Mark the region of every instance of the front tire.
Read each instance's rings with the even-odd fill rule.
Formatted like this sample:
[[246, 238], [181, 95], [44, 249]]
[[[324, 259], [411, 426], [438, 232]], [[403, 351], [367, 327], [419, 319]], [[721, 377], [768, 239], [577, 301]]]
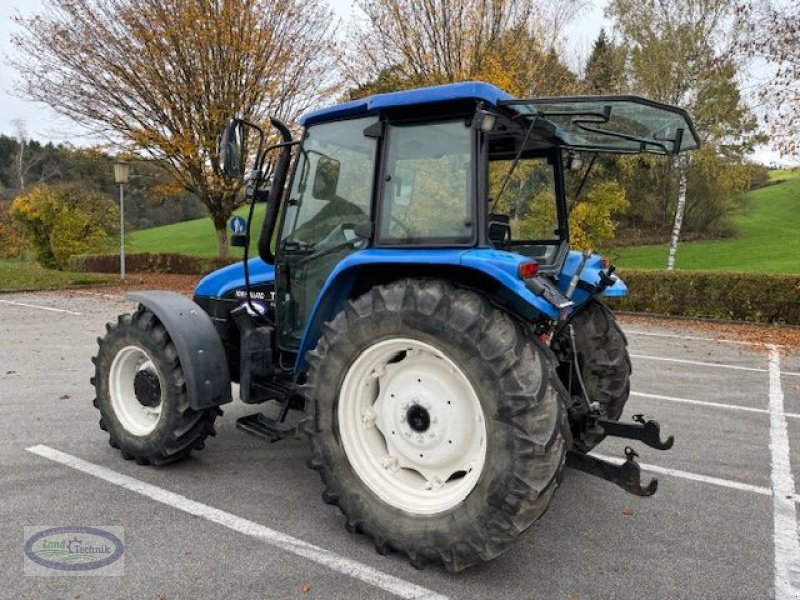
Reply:
[[109, 434], [109, 445], [120, 450], [123, 457], [141, 464], [161, 465], [188, 457], [192, 450], [203, 449], [206, 437], [215, 435], [214, 420], [223, 412], [217, 407], [197, 411], [190, 408], [183, 370], [175, 347], [164, 326], [150, 310], [141, 307], [132, 315], [120, 315], [116, 324], [106, 324], [107, 334], [102, 338], [98, 338], [99, 350], [95, 359], [95, 376], [90, 379], [96, 390], [94, 405], [100, 412], [100, 428]]
[[380, 554], [394, 550], [405, 554], [415, 567], [437, 562], [454, 572], [496, 557], [508, 549], [545, 511], [557, 486], [564, 466], [566, 421], [550, 350], [484, 297], [439, 281], [406, 280], [375, 288], [347, 305], [326, 327], [316, 349], [307, 355], [310, 367], [304, 392], [315, 412], [309, 433], [313, 454], [309, 465], [319, 471], [326, 488], [322, 499], [342, 509], [348, 530], [369, 535]]

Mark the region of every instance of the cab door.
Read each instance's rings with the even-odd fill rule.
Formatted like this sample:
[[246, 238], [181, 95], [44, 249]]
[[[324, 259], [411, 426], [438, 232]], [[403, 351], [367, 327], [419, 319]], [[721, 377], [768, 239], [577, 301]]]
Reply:
[[295, 351], [299, 347], [307, 320], [313, 309], [320, 291], [333, 268], [348, 254], [366, 246], [372, 220], [371, 211], [378, 138], [365, 135], [365, 130], [377, 122], [376, 116], [313, 125], [306, 130], [284, 212], [278, 247], [276, 266], [276, 297], [278, 321], [278, 343], [282, 350]]

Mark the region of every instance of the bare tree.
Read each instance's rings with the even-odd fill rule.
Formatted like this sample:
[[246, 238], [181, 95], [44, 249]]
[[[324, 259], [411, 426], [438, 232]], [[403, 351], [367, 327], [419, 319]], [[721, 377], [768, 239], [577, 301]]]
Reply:
[[766, 63], [763, 70], [768, 73], [762, 84], [756, 92], [756, 96], [764, 111], [764, 117], [770, 131], [771, 141], [783, 155], [796, 155], [800, 150], [800, 6], [795, 2], [784, 2], [777, 4], [764, 0], [757, 2], [748, 2], [739, 7], [737, 23], [739, 48], [746, 56]]
[[235, 114], [259, 122], [269, 113], [291, 120], [331, 91], [332, 67], [336, 54], [333, 38], [334, 18], [323, 0], [46, 0], [41, 13], [29, 18], [17, 18], [22, 30], [11, 38], [20, 55], [14, 64], [22, 76], [22, 92], [131, 151], [141, 151], [158, 160], [189, 191], [197, 195], [207, 208], [216, 228], [218, 255], [227, 255], [226, 222], [239, 201], [240, 183], [219, 172], [217, 139], [228, 118]]

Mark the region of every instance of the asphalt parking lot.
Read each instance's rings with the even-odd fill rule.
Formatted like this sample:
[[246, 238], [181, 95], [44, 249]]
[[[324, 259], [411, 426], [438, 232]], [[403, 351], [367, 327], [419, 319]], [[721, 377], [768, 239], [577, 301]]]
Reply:
[[[512, 551], [492, 563], [455, 575], [436, 568], [417, 571], [398, 556], [380, 557], [364, 537], [346, 533], [338, 510], [322, 503], [320, 478], [305, 467], [306, 440], [288, 439], [269, 445], [236, 429], [235, 419], [255, 409], [234, 401], [218, 424], [218, 434], [191, 460], [163, 468], [142, 467], [121, 458], [98, 427], [89, 379], [96, 338], [106, 322], [133, 305], [113, 296], [41, 293], [0, 295], [0, 598], [448, 598], [636, 599], [647, 598], [800, 599], [800, 559], [795, 481], [800, 480], [800, 356], [776, 347], [710, 340], [707, 334], [669, 328], [627, 328], [635, 373], [625, 419], [639, 412], [659, 419], [664, 433], [676, 435], [675, 448], [663, 453], [635, 442], [646, 477], [659, 477], [659, 491], [651, 498], [637, 498], [608, 483], [569, 469], [548, 512]], [[116, 577], [26, 576], [23, 571], [23, 526], [91, 525], [124, 528], [125, 552], [124, 575]], [[596, 453], [621, 458], [624, 442], [604, 441]]]

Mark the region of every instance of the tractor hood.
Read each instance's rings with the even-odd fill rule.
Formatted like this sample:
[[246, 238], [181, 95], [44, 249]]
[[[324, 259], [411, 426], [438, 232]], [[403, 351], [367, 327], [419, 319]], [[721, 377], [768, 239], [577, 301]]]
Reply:
[[700, 143], [692, 122], [685, 110], [634, 96], [581, 96], [525, 99], [500, 101], [501, 105], [509, 107], [520, 115], [536, 121], [534, 130], [540, 135], [550, 139], [559, 147], [578, 150], [620, 154], [636, 154], [643, 153], [671, 155], [698, 148]]

